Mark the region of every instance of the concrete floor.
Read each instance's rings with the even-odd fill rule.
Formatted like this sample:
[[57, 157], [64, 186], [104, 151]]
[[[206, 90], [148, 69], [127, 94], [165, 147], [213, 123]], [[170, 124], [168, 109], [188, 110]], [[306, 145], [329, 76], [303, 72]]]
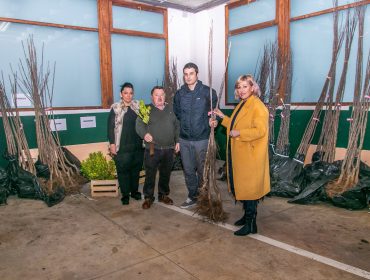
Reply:
[[[260, 204], [258, 218], [259, 234], [253, 237], [235, 237], [232, 231], [179, 212], [177, 207], [167, 208], [158, 203], [148, 210], [141, 209], [142, 202], [131, 200], [129, 206], [121, 206], [119, 198], [100, 198], [96, 200], [89, 200], [81, 195], [68, 197], [61, 203], [49, 209], [42, 201], [23, 200], [13, 197], [9, 198], [7, 206], [0, 207], [0, 279], [170, 279], [348, 279], [364, 279], [362, 277], [255, 239], [267, 237], [331, 259], [340, 262], [339, 266], [349, 265], [360, 269], [363, 277], [370, 279], [370, 215], [368, 209], [361, 211], [351, 211], [332, 207], [326, 204], [308, 206], [289, 204], [283, 198], [268, 198]], [[180, 205], [187, 196], [182, 171], [173, 172], [171, 183], [171, 194], [176, 206]], [[222, 190], [225, 209], [230, 215], [227, 224], [232, 224], [242, 213], [240, 204], [235, 205], [231, 197], [227, 194], [225, 182], [217, 181]]]

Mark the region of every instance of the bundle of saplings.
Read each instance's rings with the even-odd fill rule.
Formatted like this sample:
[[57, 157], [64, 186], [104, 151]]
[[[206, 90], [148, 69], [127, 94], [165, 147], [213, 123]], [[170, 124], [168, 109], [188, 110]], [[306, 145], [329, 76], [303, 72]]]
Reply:
[[[348, 12], [346, 20], [344, 35], [345, 47], [344, 64], [336, 95], [335, 102], [333, 95], [329, 95], [330, 102], [326, 105], [328, 109], [325, 116], [322, 131], [317, 148], [317, 153], [314, 155], [312, 164], [306, 167], [306, 180], [308, 184], [304, 191], [289, 202], [302, 203], [312, 203], [318, 200], [328, 200], [336, 206], [351, 209], [362, 209], [367, 207], [368, 203], [370, 188], [369, 166], [360, 161], [366, 130], [370, 100], [370, 52], [368, 49], [367, 63], [365, 74], [363, 72], [363, 43], [365, 11], [364, 7], [357, 7], [354, 13]], [[353, 104], [350, 121], [349, 138], [346, 153], [343, 161], [334, 161], [337, 136], [338, 123], [341, 103], [345, 87], [346, 75], [351, 48], [352, 41], [356, 28], [358, 32], [356, 71], [353, 100]]]
[[[22, 198], [42, 199], [51, 207], [63, 199], [66, 191], [71, 193], [79, 190], [81, 186], [81, 177], [78, 167], [67, 158], [67, 153], [61, 147], [58, 133], [51, 130], [51, 124], [55, 120], [52, 107], [55, 66], [51, 69], [50, 64], [43, 61], [43, 50], [39, 58], [32, 35], [27, 40], [26, 47], [22, 42], [24, 58], [18, 60], [18, 73], [13, 70], [9, 80], [14, 104], [13, 108], [6, 96], [4, 79], [0, 80], [0, 110], [2, 114], [7, 147], [6, 155], [5, 157], [8, 161], [7, 173], [10, 178], [10, 193], [15, 193]], [[19, 110], [15, 96], [19, 92], [24, 93], [33, 106], [36, 131], [36, 139], [39, 157], [36, 163], [33, 162], [21, 120]]]
[[[358, 38], [355, 83], [353, 90], [353, 103], [350, 121], [349, 138], [345, 156], [341, 166], [341, 172], [339, 178], [326, 186], [326, 192], [332, 203], [336, 206], [352, 209], [361, 209], [367, 207], [368, 196], [370, 187], [368, 173], [369, 167], [361, 163], [361, 154], [364, 142], [370, 105], [370, 50], [363, 50], [364, 26], [366, 7], [357, 7], [355, 10], [355, 16], [357, 24]], [[363, 53], [367, 54], [367, 62], [365, 71], [363, 71]]]

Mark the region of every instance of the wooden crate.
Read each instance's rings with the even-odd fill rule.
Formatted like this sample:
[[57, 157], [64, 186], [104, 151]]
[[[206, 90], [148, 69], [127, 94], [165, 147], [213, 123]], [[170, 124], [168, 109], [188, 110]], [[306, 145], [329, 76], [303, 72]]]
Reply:
[[91, 180], [91, 196], [94, 197], [117, 197], [119, 194], [118, 181], [116, 180]]
[[140, 171], [139, 184], [144, 184], [145, 180], [145, 170], [142, 170]]

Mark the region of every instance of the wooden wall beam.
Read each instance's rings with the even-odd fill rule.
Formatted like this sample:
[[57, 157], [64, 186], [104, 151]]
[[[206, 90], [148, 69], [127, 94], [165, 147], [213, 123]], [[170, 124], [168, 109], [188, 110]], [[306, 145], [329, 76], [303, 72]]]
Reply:
[[278, 47], [279, 55], [282, 61], [281, 62], [283, 67], [282, 72], [283, 70], [282, 76], [283, 75], [282, 83], [280, 87], [279, 92], [280, 98], [284, 98], [286, 90], [287, 82], [287, 71], [288, 64], [290, 60], [290, 0], [276, 0], [276, 17], [278, 24]]
[[241, 0], [234, 2], [227, 5], [229, 9], [235, 8], [243, 5], [247, 5], [251, 3], [257, 1], [255, 0]]
[[162, 34], [154, 33], [139, 31], [129, 30], [114, 28], [112, 28], [111, 32], [114, 34], [119, 34], [131, 36], [136, 36], [149, 38], [164, 39], [166, 38], [166, 34]]
[[112, 5], [111, 0], [98, 0], [98, 17], [99, 43], [100, 65], [101, 90], [102, 98], [102, 108], [109, 108], [113, 101], [112, 73], [112, 63], [111, 40], [111, 36], [110, 32], [111, 22], [110, 23], [111, 17]]
[[163, 14], [164, 23], [163, 28], [164, 29], [163, 31], [165, 38], [165, 75], [168, 76], [170, 72], [169, 51], [168, 33], [168, 14], [167, 9], [166, 9]]
[[229, 31], [229, 36], [232, 36], [240, 34], [245, 33], [252, 31], [270, 27], [276, 25], [277, 21], [275, 20], [270, 20], [272, 21], [268, 21], [256, 24], [243, 27]]
[[25, 20], [12, 18], [0, 17], [0, 22], [7, 22], [32, 25], [40, 26], [53, 27], [67, 29], [79, 30], [96, 32], [99, 30], [97, 28], [85, 27], [80, 26], [76, 26], [61, 24], [52, 23], [35, 21]]
[[[226, 62], [228, 54], [229, 36], [229, 5], [225, 5], [225, 65], [226, 63]], [[225, 78], [224, 93], [225, 91], [224, 105], [227, 105], [228, 103], [228, 68], [225, 74]]]
[[163, 13], [167, 11], [167, 9], [166, 8], [151, 6], [153, 5], [148, 5], [141, 3], [133, 2], [129, 2], [125, 0], [112, 0], [112, 4], [115, 6], [120, 6], [135, 9], [142, 10], [150, 12], [156, 12]]
[[308, 18], [322, 15], [332, 13], [335, 11], [339, 11], [344, 10], [351, 8], [357, 7], [358, 6], [362, 6], [370, 4], [370, 1], [368, 0], [362, 0], [364, 1], [360, 1], [344, 5], [340, 6], [339, 6], [336, 8], [331, 8], [315, 12], [312, 13], [294, 17], [289, 21], [295, 21]]

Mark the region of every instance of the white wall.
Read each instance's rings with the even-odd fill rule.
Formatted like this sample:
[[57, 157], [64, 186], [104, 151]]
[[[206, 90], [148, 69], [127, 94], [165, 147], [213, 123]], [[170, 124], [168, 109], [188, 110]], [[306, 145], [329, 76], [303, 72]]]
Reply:
[[[194, 14], [173, 9], [168, 9], [168, 31], [169, 53], [169, 58], [176, 58], [179, 76], [182, 79], [182, 68], [188, 62], [193, 62], [199, 66], [199, 78], [203, 83], [208, 85], [208, 56], [209, 34], [210, 27], [213, 21], [213, 57], [212, 86], [218, 93], [220, 88], [225, 68], [225, 5], [221, 5], [211, 9]], [[223, 92], [220, 105], [224, 109], [224, 90]], [[183, 83], [181, 79], [180, 83]]]
[[[178, 10], [172, 9], [168, 9], [168, 40], [169, 50], [168, 50], [170, 62], [171, 62], [171, 59], [176, 59], [177, 63], [178, 73], [180, 79], [182, 76], [182, 68], [185, 64], [191, 60], [190, 54], [191, 52], [190, 50], [192, 46], [192, 20], [193, 16], [191, 13], [185, 12]], [[182, 80], [180, 82], [182, 85]]]

